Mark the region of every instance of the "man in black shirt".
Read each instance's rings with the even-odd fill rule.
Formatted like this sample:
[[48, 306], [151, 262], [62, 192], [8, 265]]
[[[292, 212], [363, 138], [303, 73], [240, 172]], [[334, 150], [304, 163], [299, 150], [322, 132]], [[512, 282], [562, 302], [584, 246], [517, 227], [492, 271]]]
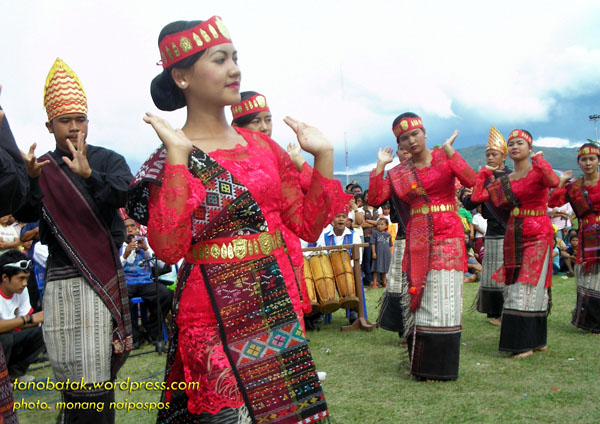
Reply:
[[[55, 137], [56, 149], [40, 158], [49, 162], [42, 170], [40, 178], [33, 181], [33, 190], [41, 190], [43, 197], [37, 208], [40, 213], [40, 241], [48, 246], [49, 252], [44, 300], [44, 337], [55, 376], [58, 381], [84, 381], [88, 386], [87, 390], [66, 390], [62, 392], [64, 402], [96, 405], [96, 409], [61, 409], [61, 423], [79, 422], [114, 423], [114, 410], [108, 406], [114, 399], [114, 391], [101, 388], [92, 390], [88, 385], [113, 380], [131, 348], [132, 340], [126, 287], [117, 251], [125, 239], [125, 228], [117, 210], [126, 204], [128, 185], [132, 178], [129, 167], [122, 156], [105, 148], [88, 145], [86, 141], [88, 130], [87, 99], [77, 75], [62, 60], [57, 59], [49, 73], [44, 89], [44, 103], [48, 116], [47, 129]], [[25, 160], [30, 168], [35, 166], [36, 160]]]

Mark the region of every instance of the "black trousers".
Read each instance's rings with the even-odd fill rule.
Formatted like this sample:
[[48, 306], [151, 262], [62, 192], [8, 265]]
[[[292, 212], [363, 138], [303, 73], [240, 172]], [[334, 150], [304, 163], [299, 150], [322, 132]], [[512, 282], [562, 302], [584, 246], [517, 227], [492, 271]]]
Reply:
[[[163, 319], [167, 315], [171, 308], [173, 293], [162, 284], [146, 283], [140, 284], [127, 284], [127, 287], [129, 299], [136, 297], [141, 297], [148, 312], [149, 316], [145, 329], [147, 337], [151, 341], [161, 340], [162, 335], [162, 326], [160, 322], [157, 307], [157, 288], [158, 290], [158, 301], [160, 305]], [[144, 335], [136, 319], [132, 321], [132, 329], [134, 342], [143, 342]], [[130, 310], [137, 306], [130, 302]]]
[[36, 360], [39, 355], [45, 348], [41, 326], [23, 329], [20, 331], [12, 331], [0, 334], [0, 342], [5, 354], [8, 372], [11, 378], [19, 377], [25, 375], [30, 365]]

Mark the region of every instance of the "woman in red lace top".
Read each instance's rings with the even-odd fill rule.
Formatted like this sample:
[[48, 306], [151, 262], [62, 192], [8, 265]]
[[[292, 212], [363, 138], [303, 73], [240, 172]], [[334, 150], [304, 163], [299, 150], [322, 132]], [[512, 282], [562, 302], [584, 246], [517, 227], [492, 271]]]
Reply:
[[[264, 134], [271, 138], [273, 128], [271, 112], [264, 95], [253, 91], [246, 91], [241, 93], [241, 102], [230, 107], [233, 117], [232, 126], [244, 128]], [[282, 226], [283, 237], [286, 243], [296, 278], [292, 280], [286, 280], [287, 289], [295, 311], [304, 329], [304, 313], [310, 313], [312, 309], [311, 302], [308, 295], [304, 274], [304, 261], [299, 238], [290, 230], [286, 226]], [[312, 178], [312, 169], [302, 157], [300, 148], [295, 145], [298, 152], [293, 156], [290, 150], [291, 146], [287, 146], [291, 159], [298, 171], [299, 182], [303, 192], [307, 192]], [[295, 156], [303, 159], [299, 167]]]
[[410, 153], [412, 157], [391, 169], [384, 179], [384, 167], [393, 160], [393, 150], [389, 147], [379, 151], [377, 167], [370, 175], [369, 192], [369, 203], [379, 205], [394, 195], [410, 205], [411, 217], [407, 227], [407, 241], [402, 267], [407, 273], [410, 297], [407, 301], [410, 305], [407, 321], [406, 330], [411, 358], [411, 373], [420, 379], [435, 380], [454, 380], [458, 378], [459, 358], [462, 312], [462, 286], [466, 255], [462, 225], [455, 204], [455, 180], [458, 179], [463, 186], [473, 187], [476, 174], [452, 147], [457, 131], [446, 141], [441, 149], [429, 150], [426, 145], [426, 134], [421, 118], [412, 113], [408, 112], [397, 117], [393, 124], [393, 131], [399, 147]]
[[496, 178], [485, 187], [487, 181], [493, 179], [493, 168], [486, 166], [478, 174], [476, 183], [471, 198], [475, 202], [491, 201], [498, 207], [511, 210], [504, 241], [504, 264], [491, 278], [506, 286], [505, 291], [499, 350], [510, 352], [511, 357], [526, 357], [538, 351], [547, 349], [547, 317], [549, 297], [549, 289], [552, 279], [552, 267], [551, 254], [553, 246], [553, 231], [550, 220], [546, 213], [549, 188], [556, 187], [560, 181], [548, 162], [544, 161], [542, 152], [535, 153], [529, 160], [532, 149], [532, 138], [529, 132], [517, 129], [511, 132], [507, 142], [509, 156], [514, 162], [514, 171], [508, 175]]
[[143, 118], [155, 129], [163, 144], [142, 167], [133, 182], [128, 205], [128, 213], [140, 222], [148, 221], [148, 239], [158, 257], [170, 264], [186, 257], [179, 274], [174, 303], [173, 335], [169, 345], [163, 402], [169, 402], [169, 408], [159, 411], [159, 423], [249, 422], [282, 423], [315, 422], [328, 416], [325, 400], [304, 335], [287, 293], [285, 281], [295, 278], [281, 233], [282, 224], [306, 240], [316, 240], [322, 230], [349, 201], [339, 182], [332, 179], [333, 155], [331, 144], [314, 128], [289, 118], [285, 120], [296, 133], [303, 149], [314, 156], [314, 171], [308, 192], [304, 195], [298, 184], [297, 174], [286, 152], [266, 135], [229, 126], [223, 108], [239, 102], [240, 71], [237, 65], [237, 53], [220, 18], [214, 16], [206, 21], [179, 21], [166, 25], [158, 38], [164, 71], [152, 81], [151, 96], [159, 110], [172, 110], [186, 106], [187, 120], [182, 130], [173, 130], [167, 122], [151, 114]]
[[598, 169], [600, 154], [600, 147], [593, 143], [586, 143], [578, 151], [577, 162], [584, 175], [572, 182], [568, 182], [573, 173], [569, 171], [561, 174], [559, 187], [553, 190], [549, 203], [549, 207], [558, 207], [570, 201], [579, 221], [579, 241], [576, 254], [576, 261], [577, 297], [576, 306], [573, 313], [572, 324], [579, 328], [600, 334], [600, 189]]

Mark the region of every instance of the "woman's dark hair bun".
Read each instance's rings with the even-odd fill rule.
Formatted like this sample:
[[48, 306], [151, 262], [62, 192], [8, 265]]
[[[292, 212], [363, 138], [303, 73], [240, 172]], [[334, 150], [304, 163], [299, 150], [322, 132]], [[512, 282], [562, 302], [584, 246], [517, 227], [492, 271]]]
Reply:
[[[186, 106], [186, 101], [183, 93], [173, 80], [171, 73], [171, 69], [185, 69], [191, 67], [201, 56], [204, 52], [204, 50], [178, 62], [165, 69], [157, 76], [152, 80], [150, 90], [153, 101], [157, 108], [164, 111], [172, 111]], [[176, 21], [168, 24], [161, 30], [158, 39], [159, 44], [165, 36], [198, 26], [203, 21], [199, 20], [193, 21]]]

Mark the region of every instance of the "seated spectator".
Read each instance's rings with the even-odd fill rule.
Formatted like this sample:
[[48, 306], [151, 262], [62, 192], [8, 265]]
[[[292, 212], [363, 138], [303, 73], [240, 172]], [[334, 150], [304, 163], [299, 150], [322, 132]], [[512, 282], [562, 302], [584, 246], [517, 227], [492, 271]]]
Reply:
[[568, 277], [572, 277], [575, 275], [574, 272], [576, 258], [576, 254], [578, 245], [578, 238], [576, 235], [570, 237], [569, 243], [569, 247], [562, 251], [560, 251], [560, 268], [561, 272], [567, 272]]
[[[44, 266], [40, 267], [34, 256], [35, 249], [39, 244], [39, 221], [28, 223], [21, 228], [20, 239], [23, 243], [29, 242], [32, 244], [26, 252], [27, 258], [33, 261], [33, 268], [30, 274], [27, 287], [29, 294], [31, 304], [35, 312], [42, 310], [42, 296], [44, 284], [45, 272], [45, 260], [44, 262]], [[38, 280], [41, 276], [41, 281]]]
[[172, 301], [173, 293], [163, 285], [154, 281], [152, 269], [156, 262], [157, 266], [164, 266], [163, 261], [153, 260], [153, 252], [145, 238], [140, 235], [140, 226], [132, 219], [127, 217], [124, 221], [126, 229], [126, 240], [123, 245], [120, 252], [130, 303], [130, 309], [135, 308], [130, 299], [137, 297], [141, 297], [148, 311], [149, 315], [145, 331], [141, 330], [136, 319], [132, 319], [133, 343], [133, 349], [138, 349], [143, 343], [145, 339], [156, 346], [162, 339], [162, 326], [157, 303], [158, 297], [163, 319], [169, 311]]
[[6, 358], [8, 372], [11, 380], [17, 379], [27, 382], [33, 381], [35, 378], [26, 374], [29, 367], [45, 348], [42, 331], [39, 325], [43, 322], [44, 316], [43, 311], [34, 313], [29, 301], [29, 297], [27, 289], [27, 281], [31, 271], [32, 263], [25, 255], [17, 250], [9, 250], [0, 256], [0, 266], [2, 278], [0, 285], [0, 342]]
[[554, 240], [554, 245], [552, 255], [553, 270], [553, 274], [558, 274], [560, 271], [560, 251], [557, 245], [557, 241], [556, 236]]
[[481, 264], [477, 259], [474, 250], [470, 247], [471, 243], [469, 235], [465, 233], [465, 244], [467, 252], [468, 263], [467, 270], [464, 275], [463, 283], [470, 283], [479, 281], [480, 275], [482, 268]]
[[[12, 218], [11, 215], [8, 215], [0, 217], [0, 254], [4, 253], [11, 249], [21, 249], [24, 247], [24, 243], [21, 242], [20, 237], [19, 230], [14, 226], [9, 224]], [[30, 247], [31, 243], [27, 241], [26, 248]]]

